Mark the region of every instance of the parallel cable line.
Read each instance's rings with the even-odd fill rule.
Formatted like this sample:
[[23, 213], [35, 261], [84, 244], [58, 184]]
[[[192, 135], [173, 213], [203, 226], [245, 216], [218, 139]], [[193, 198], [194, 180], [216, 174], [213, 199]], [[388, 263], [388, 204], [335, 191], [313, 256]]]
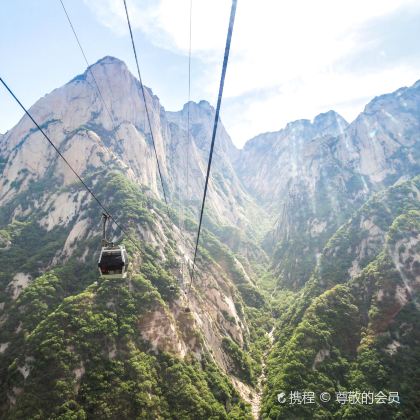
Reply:
[[191, 139], [190, 120], [190, 112], [191, 90], [191, 58], [192, 52], [191, 54], [192, 48], [192, 0], [190, 0], [190, 7], [189, 30], [189, 48], [188, 71], [188, 94], [187, 117], [187, 149], [186, 158], [187, 162], [186, 169], [186, 192], [187, 204], [189, 201], [189, 151]]
[[62, 6], [64, 12], [66, 16], [71, 28], [83, 57], [86, 64], [87, 65], [87, 69], [90, 73], [92, 77], [97, 90], [101, 100], [110, 118], [111, 122], [115, 130], [115, 122], [109, 109], [104, 99], [96, 79], [91, 68], [91, 66], [88, 60], [75, 29], [63, 2], [63, 0], [59, 0]]
[[[185, 174], [186, 178], [186, 186], [185, 191], [183, 195], [182, 200], [180, 200], [180, 211], [182, 219], [182, 225], [180, 224], [180, 229], [182, 227], [182, 238], [185, 251], [187, 248], [187, 235], [185, 222], [186, 206], [188, 209], [189, 199], [189, 152], [191, 140], [190, 121], [190, 112], [191, 90], [191, 67], [192, 45], [192, 4], [193, 0], [190, 0], [189, 11], [189, 39], [188, 62], [188, 89], [187, 112], [187, 135], [186, 158], [186, 170]], [[184, 269], [185, 261], [182, 264], [182, 271], [183, 287], [185, 282]], [[187, 268], [189, 267], [188, 263], [189, 263], [187, 258]], [[181, 181], [179, 186], [181, 186]], [[185, 254], [184, 257], [185, 260]]]
[[[188, 64], [188, 90], [187, 113], [187, 137], [186, 160], [186, 192], [184, 196], [183, 210], [184, 210], [183, 226], [184, 232], [184, 245], [185, 249], [187, 248], [186, 239], [185, 216], [185, 207], [188, 208], [190, 200], [190, 195], [189, 191], [190, 187], [190, 183], [189, 179], [190, 175], [190, 154], [191, 140], [190, 117], [191, 88], [191, 68], [192, 46], [192, 10], [193, 0], [190, 0], [189, 17], [189, 41]], [[187, 260], [187, 270], [190, 275], [190, 271], [189, 260]], [[185, 281], [184, 274], [183, 270], [183, 281]], [[190, 278], [190, 284], [191, 282], [191, 276]]]
[[[126, 0], [123, 0], [131, 40], [134, 56], [136, 63], [137, 71], [141, 89], [140, 88], [144, 102], [146, 114], [151, 136], [159, 174], [161, 184], [165, 202], [168, 211], [168, 202], [165, 187], [164, 189], [164, 184], [159, 160], [156, 147], [149, 111], [147, 104], [144, 86], [142, 81], [138, 59], [137, 53], [134, 40], [131, 24], [127, 7]], [[168, 215], [169, 217], [169, 210]]]
[[14, 99], [33, 123], [43, 135], [56, 152], [62, 159], [83, 186], [94, 199], [97, 203], [115, 224], [126, 237], [140, 250], [137, 244], [131, 237], [123, 228], [119, 223], [115, 217], [110, 213], [104, 205], [97, 197], [91, 189], [85, 182], [72, 166], [45, 132], [36, 121], [31, 114], [16, 96], [14, 93], [4, 80], [0, 76], [0, 81]]
[[[107, 105], [98, 83], [92, 70], [91, 66], [84, 49], [82, 45], [79, 37], [73, 24], [69, 14], [64, 4], [63, 0], [59, 0], [70, 26], [77, 43], [85, 62], [87, 66], [87, 70], [91, 75], [99, 97], [109, 117], [112, 126], [118, 140], [119, 140], [119, 136], [117, 130], [117, 124], [114, 117], [113, 117], [112, 113]], [[99, 144], [112, 156], [113, 153], [103, 142]], [[167, 211], [169, 219], [170, 217], [169, 212]], [[166, 202], [166, 195], [165, 200]]]
[[[103, 104], [105, 110], [109, 117], [112, 127], [116, 134], [117, 140], [121, 140], [120, 139], [117, 132], [117, 125], [113, 116], [109, 108], [106, 103], [98, 83], [91, 68], [92, 66], [88, 60], [83, 47], [78, 36], [74, 26], [72, 22], [65, 6], [63, 0], [59, 0], [70, 26], [73, 33], [82, 55], [87, 66], [87, 70], [91, 75], [93, 80], [100, 99]], [[108, 153], [112, 157], [113, 153], [102, 141], [100, 144]]]
[[223, 93], [224, 84], [228, 62], [229, 55], [232, 35], [236, 11], [237, 0], [232, 0], [228, 31], [227, 36], [223, 63], [216, 109], [210, 150], [205, 183], [198, 228], [196, 241], [191, 276], [190, 289], [194, 278], [197, 254], [201, 230], [202, 222], [206, 199], [209, 180], [210, 172], [212, 161], [219, 117], [220, 110]]

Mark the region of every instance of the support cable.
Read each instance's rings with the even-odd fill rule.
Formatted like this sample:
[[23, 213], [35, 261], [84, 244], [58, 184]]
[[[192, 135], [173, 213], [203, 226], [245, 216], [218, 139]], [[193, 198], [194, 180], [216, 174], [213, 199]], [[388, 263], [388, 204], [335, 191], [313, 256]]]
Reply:
[[[98, 83], [93, 72], [91, 68], [92, 67], [87, 57], [84, 49], [77, 34], [76, 30], [73, 24], [69, 14], [64, 4], [64, 0], [59, 0], [68, 21], [71, 29], [85, 62], [87, 66], [87, 70], [91, 75], [99, 97], [103, 104], [105, 110], [109, 117], [111, 124], [116, 136], [117, 140], [121, 140], [117, 130], [117, 124], [108, 106], [107, 105]], [[100, 144], [108, 153], [111, 157], [114, 154], [102, 141]], [[149, 203], [149, 197], [146, 197], [147, 202]], [[108, 87], [110, 91], [109, 85], [108, 81]], [[168, 215], [169, 218], [169, 212]]]
[[186, 192], [187, 204], [189, 201], [189, 156], [191, 139], [190, 120], [190, 113], [191, 91], [191, 60], [192, 52], [191, 54], [192, 48], [192, 0], [190, 0], [190, 7], [189, 30], [189, 48], [188, 71], [188, 89], [187, 122], [187, 148], [186, 159], [187, 163], [186, 168]]
[[[183, 205], [182, 210], [183, 208], [183, 230], [184, 248], [187, 249], [187, 244], [185, 224], [185, 207], [188, 206], [190, 199], [190, 156], [191, 134], [190, 122], [191, 92], [191, 62], [192, 28], [192, 4], [193, 0], [190, 0], [190, 8], [189, 31], [189, 37], [188, 60], [188, 90], [187, 113], [187, 145], [186, 162], [186, 190], [184, 196]], [[185, 283], [184, 268], [183, 264], [182, 273], [183, 283]], [[189, 262], [187, 259], [187, 271], [190, 275], [190, 269]], [[191, 283], [191, 277], [190, 280]]]
[[116, 130], [116, 125], [113, 117], [105, 101], [96, 79], [91, 68], [91, 66], [88, 60], [75, 29], [70, 18], [65, 6], [63, 0], [59, 0], [69, 23], [80, 50], [83, 56], [85, 62], [87, 66], [87, 70], [91, 75], [99, 95], [101, 100], [108, 115], [113, 126], [114, 130]]
[[[158, 169], [159, 176], [166, 205], [168, 209], [168, 202], [165, 188], [164, 187], [163, 179], [155, 142], [150, 116], [147, 104], [144, 86], [142, 81], [138, 59], [137, 53], [134, 40], [131, 24], [127, 7], [126, 0], [123, 0], [131, 40], [134, 56], [136, 63], [137, 71], [140, 84], [141, 91], [144, 102], [146, 114], [151, 136]], [[168, 214], [169, 217], [169, 211]]]
[[206, 199], [209, 180], [210, 172], [212, 161], [219, 117], [220, 110], [223, 93], [224, 84], [230, 49], [232, 35], [236, 11], [237, 0], [232, 0], [228, 31], [227, 36], [223, 63], [216, 109], [210, 150], [208, 163], [203, 196], [201, 208], [194, 254], [192, 271], [191, 272], [191, 276], [190, 289], [194, 278], [197, 254], [199, 242]]
[[116, 218], [112, 215], [104, 205], [97, 197], [91, 189], [71, 165], [68, 161], [49, 137], [36, 121], [31, 114], [16, 96], [14, 93], [4, 80], [0, 76], [0, 81], [9, 93], [18, 104], [33, 123], [38, 129], [53, 148], [56, 152], [62, 159], [83, 186], [87, 191], [94, 199], [101, 208], [115, 224], [126, 237], [140, 250], [137, 244], [123, 228], [119, 223]]

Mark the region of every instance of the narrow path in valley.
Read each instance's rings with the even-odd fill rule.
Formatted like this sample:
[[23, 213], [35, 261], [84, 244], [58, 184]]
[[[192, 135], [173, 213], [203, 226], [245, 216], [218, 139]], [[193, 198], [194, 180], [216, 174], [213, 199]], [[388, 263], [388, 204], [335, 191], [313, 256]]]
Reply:
[[261, 407], [261, 403], [263, 391], [263, 385], [266, 379], [266, 361], [269, 353], [272, 347], [274, 339], [273, 336], [275, 328], [274, 326], [268, 334], [270, 344], [268, 348], [264, 353], [263, 358], [261, 375], [259, 376], [255, 394], [250, 402], [252, 407], [252, 412], [254, 419], [258, 420]]

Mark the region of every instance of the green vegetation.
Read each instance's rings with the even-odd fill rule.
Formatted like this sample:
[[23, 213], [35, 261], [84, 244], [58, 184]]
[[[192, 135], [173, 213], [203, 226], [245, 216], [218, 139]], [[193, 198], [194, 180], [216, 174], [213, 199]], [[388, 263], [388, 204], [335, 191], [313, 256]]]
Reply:
[[[69, 220], [65, 226], [47, 231], [38, 221], [53, 209], [32, 208], [32, 200], [44, 196], [45, 201], [54, 193], [77, 193], [80, 187], [76, 184], [58, 189], [46, 187], [47, 181], [33, 184], [30, 190], [16, 197], [12, 205], [2, 208], [0, 216], [0, 239], [1, 289], [0, 302], [4, 303], [3, 312], [7, 313], [0, 331], [0, 343], [7, 343], [7, 347], [0, 355], [0, 408], [1, 418], [20, 419], [148, 418], [153, 419], [251, 419], [249, 406], [245, 404], [226, 376], [203, 349], [200, 360], [190, 352], [183, 358], [157, 350], [141, 334], [151, 313], [170, 313], [169, 307], [180, 297], [179, 286], [171, 270], [177, 269], [176, 248], [162, 204], [150, 198], [118, 172], [97, 173], [86, 178], [88, 184], [93, 184], [99, 198], [109, 205], [109, 209], [130, 232], [136, 243], [125, 238], [124, 242], [132, 258], [134, 272], [127, 281], [98, 279], [96, 260], [100, 231], [92, 236], [82, 232], [70, 258], [60, 257], [61, 265], [54, 263], [77, 219]], [[163, 249], [140, 243], [138, 231], [155, 230], [159, 222], [168, 241]], [[79, 215], [90, 226], [97, 226], [98, 212], [93, 203], [82, 197], [73, 201], [82, 206]], [[14, 301], [11, 287], [7, 287], [17, 272], [31, 275], [30, 282]], [[30, 209], [30, 218], [12, 220], [14, 208]], [[255, 363], [244, 349], [237, 351], [247, 363], [249, 378]], [[203, 248], [201, 259], [205, 264], [215, 264], [211, 254]], [[187, 338], [200, 340], [198, 333], [186, 324]], [[225, 247], [226, 259], [238, 273], [233, 257]], [[121, 234], [112, 225], [108, 233], [111, 238]], [[247, 310], [238, 291], [238, 307]], [[184, 315], [185, 323], [191, 322], [191, 317]], [[52, 263], [54, 268], [41, 274]]]
[[[263, 418], [278, 419], [301, 418], [389, 419], [414, 418], [420, 407], [420, 400], [416, 392], [420, 378], [418, 366], [420, 342], [419, 306], [415, 299], [416, 288], [415, 283], [419, 270], [415, 257], [419, 253], [420, 215], [418, 197], [419, 177], [388, 189], [368, 202], [329, 240], [323, 252], [319, 265], [304, 288], [293, 297], [293, 301], [282, 305], [279, 311], [280, 317], [276, 327], [275, 344], [269, 357], [267, 385], [265, 389], [262, 410]], [[295, 391], [319, 393], [325, 391], [333, 395], [337, 392], [356, 391], [385, 392], [399, 392], [401, 404], [340, 404], [334, 401], [324, 404], [317, 400], [315, 404], [303, 405], [278, 404], [276, 394], [281, 391]], [[349, 272], [354, 260], [358, 262], [360, 273], [352, 278]], [[362, 242], [365, 252], [359, 255]], [[286, 301], [292, 297], [284, 296]]]
[[[237, 419], [249, 417], [247, 407], [241, 402], [236, 392], [214, 364], [207, 360], [201, 366], [194, 360], [183, 360], [164, 354], [155, 355], [148, 352], [148, 345], [140, 340], [141, 316], [164, 304], [149, 281], [137, 275], [129, 284], [120, 280], [104, 281], [97, 285], [93, 285], [80, 294], [67, 298], [26, 336], [24, 353], [18, 356], [8, 369], [7, 377], [9, 385], [17, 389], [24, 386], [25, 392], [17, 397], [16, 403], [9, 414], [9, 418], [122, 418], [197, 418], [197, 413], [204, 418]], [[24, 365], [31, 373], [25, 382], [19, 370]]]
[[222, 341], [222, 347], [226, 352], [230, 358], [232, 363], [231, 372], [241, 379], [250, 384], [255, 385], [256, 379], [252, 365], [252, 359], [244, 353], [241, 349], [235, 342], [225, 336]]
[[326, 418], [338, 407], [334, 404], [330, 404], [327, 408], [317, 403], [315, 407], [311, 405], [280, 405], [275, 398], [280, 389], [287, 392], [297, 390], [319, 392], [319, 390], [332, 391], [345, 383], [345, 377], [349, 366], [348, 360], [355, 356], [358, 339], [358, 331], [356, 327], [359, 322], [357, 308], [352, 301], [348, 288], [341, 286], [336, 287], [317, 298], [307, 310], [303, 319], [285, 346], [276, 346], [269, 359], [269, 375], [263, 405], [263, 412], [270, 418], [311, 418], [310, 416], [317, 418]]
[[[180, 267], [179, 254], [172, 225], [178, 218], [144, 190], [128, 181], [113, 162], [108, 171], [91, 171], [85, 179], [130, 234], [130, 240], [111, 223], [108, 234], [117, 243], [124, 243], [132, 260], [129, 279], [98, 280], [96, 260], [100, 236], [98, 210], [76, 184], [58, 188], [48, 178], [34, 183], [0, 210], [0, 345], [0, 415], [6, 419], [115, 419], [119, 418], [182, 419], [251, 419], [250, 409], [218, 366], [191, 313], [183, 311], [183, 293], [177, 280]], [[262, 408], [263, 419], [345, 418], [388, 419], [411, 418], [420, 411], [418, 391], [420, 350], [419, 304], [416, 300], [420, 226], [419, 177], [382, 191], [344, 220], [358, 205], [357, 200], [341, 208], [336, 202], [361, 189], [363, 180], [350, 174], [340, 195], [332, 198], [340, 186], [326, 183], [334, 168], [326, 168], [315, 203], [306, 203], [304, 194], [295, 200], [290, 238], [279, 243], [273, 257], [273, 270], [267, 270], [267, 257], [248, 235], [236, 228], [216, 225], [208, 216], [200, 245], [198, 263], [205, 274], [197, 279], [206, 285], [205, 276], [217, 276], [211, 287], [225, 291], [231, 298], [215, 317], [222, 333], [221, 348], [230, 374], [254, 388], [258, 383], [268, 351]], [[278, 391], [330, 391], [398, 391], [402, 399], [401, 406], [349, 406], [333, 401], [326, 405], [317, 400], [314, 405], [282, 405], [277, 402]], [[78, 209], [74, 217], [47, 231], [46, 216], [54, 210], [46, 205], [54, 194], [69, 194]], [[66, 240], [78, 222], [87, 227], [72, 242]], [[187, 214], [186, 228], [191, 234], [197, 225]], [[197, 301], [208, 296], [197, 286]], [[318, 222], [309, 227], [307, 220], [316, 216]], [[275, 326], [272, 349], [269, 334]], [[29, 174], [23, 171], [20, 180]]]
[[[339, 170], [335, 164], [330, 164], [322, 168], [321, 175], [315, 187], [315, 196], [313, 200], [304, 186], [295, 184], [294, 191], [288, 196], [287, 206], [280, 211], [287, 216], [286, 220], [282, 220], [284, 232], [276, 232], [274, 236], [280, 239], [273, 245], [272, 239], [266, 238], [266, 250], [272, 254], [272, 263], [274, 271], [278, 279], [278, 286], [284, 289], [296, 291], [302, 288], [311, 277], [319, 254], [329, 239], [362, 203], [363, 197], [360, 193], [363, 189], [363, 182], [358, 174], [350, 173], [346, 174], [346, 181], [337, 176]], [[273, 247], [275, 252], [270, 252]]]

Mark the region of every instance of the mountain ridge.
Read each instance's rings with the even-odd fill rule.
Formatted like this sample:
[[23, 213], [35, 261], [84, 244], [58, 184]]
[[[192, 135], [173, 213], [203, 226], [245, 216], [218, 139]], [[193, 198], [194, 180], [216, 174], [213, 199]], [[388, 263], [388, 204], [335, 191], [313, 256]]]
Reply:
[[[27, 418], [36, 413], [42, 418], [108, 418], [145, 416], [148, 409], [155, 418], [214, 418], [245, 419], [260, 416], [271, 418], [310, 417], [312, 407], [285, 408], [277, 404], [276, 392], [304, 384], [310, 389], [327, 384], [331, 392], [344, 386], [394, 390], [400, 367], [403, 393], [416, 382], [409, 365], [419, 347], [416, 298], [420, 276], [418, 257], [419, 161], [420, 83], [385, 96], [349, 124], [332, 110], [308, 120], [297, 120], [277, 132], [261, 134], [238, 150], [220, 123], [194, 283], [188, 292], [188, 266], [191, 262], [215, 109], [206, 101], [191, 102], [178, 111], [166, 111], [149, 87], [145, 91], [170, 208], [165, 207], [138, 82], [121, 60], [106, 56], [91, 67], [107, 105], [103, 105], [89, 70], [44, 97], [30, 108], [47, 134], [129, 233], [135, 245], [112, 225], [108, 238], [126, 246], [132, 260], [128, 280], [121, 281], [99, 280], [96, 267], [100, 235], [99, 222], [100, 210], [25, 117], [0, 140], [0, 414], [6, 418]], [[362, 413], [334, 403], [329, 407], [316, 405], [317, 416], [346, 415], [350, 418], [398, 418], [399, 412], [368, 408]], [[404, 405], [404, 416], [415, 413], [416, 395], [409, 391], [412, 405]], [[379, 382], [365, 366], [377, 366], [382, 375]], [[189, 143], [185, 118], [190, 107], [191, 138]], [[189, 182], [185, 173], [187, 149], [190, 161]], [[51, 390], [52, 403], [42, 402], [47, 389]]]

